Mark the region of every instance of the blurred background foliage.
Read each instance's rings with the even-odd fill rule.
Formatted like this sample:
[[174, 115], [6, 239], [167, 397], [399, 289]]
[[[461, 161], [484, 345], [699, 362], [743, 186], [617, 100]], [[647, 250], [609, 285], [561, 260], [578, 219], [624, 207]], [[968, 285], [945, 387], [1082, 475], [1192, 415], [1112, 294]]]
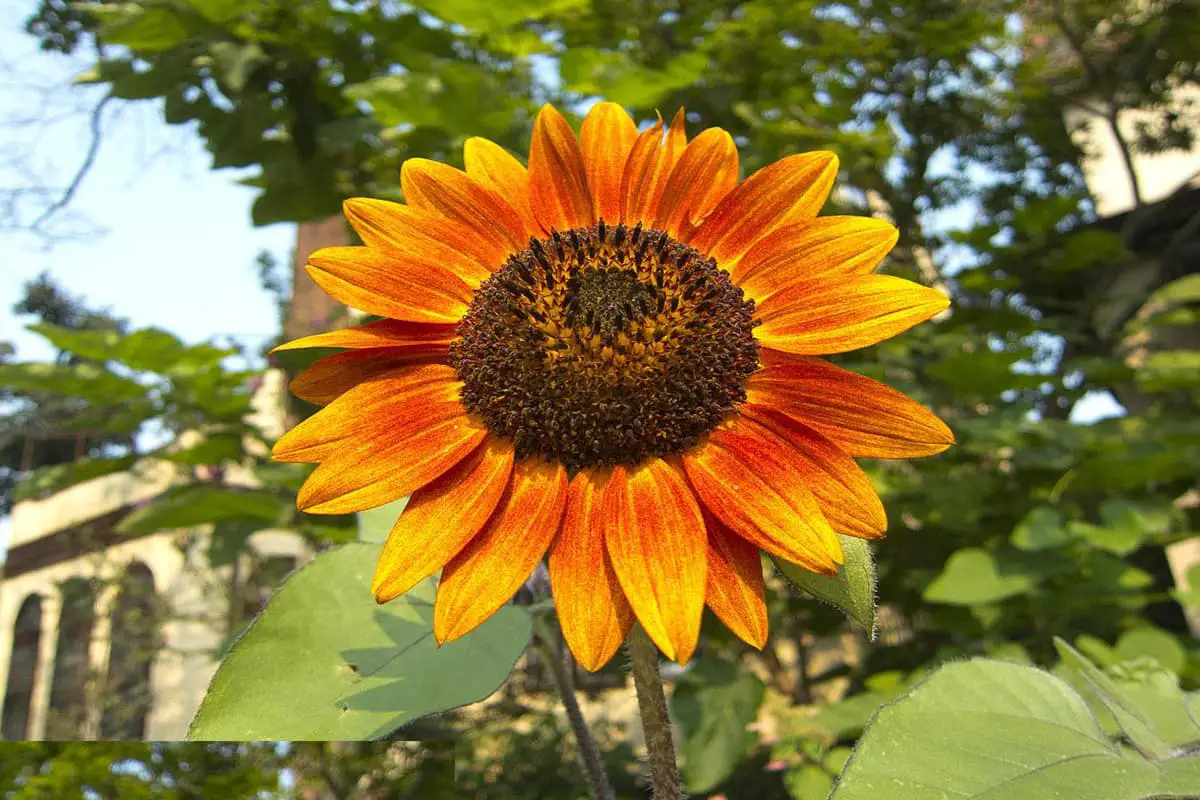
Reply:
[[[622, 102], [642, 122], [686, 106], [690, 130], [723, 126], [739, 143], [744, 174], [789, 153], [827, 147], [842, 159], [839, 186], [828, 213], [872, 214], [895, 221], [902, 239], [883, 270], [947, 289], [955, 300], [948, 315], [889, 342], [835, 360], [901, 389], [937, 411], [955, 430], [959, 444], [936, 459], [865, 464], [886, 502], [891, 533], [877, 545], [879, 634], [874, 640], [833, 610], [770, 582], [771, 640], [762, 652], [749, 651], [718, 625], [705, 626], [698, 662], [674, 687], [686, 782], [697, 796], [823, 799], [870, 715], [940, 663], [974, 654], [1052, 666], [1058, 635], [1106, 669], [1150, 657], [1191, 689], [1200, 688], [1200, 645], [1188, 632], [1183, 608], [1200, 609], [1196, 570], [1190, 594], [1175, 589], [1164, 548], [1196, 535], [1200, 465], [1199, 200], [1185, 180], [1173, 195], [1150, 202], [1130, 170], [1122, 172], [1134, 203], [1121, 214], [1102, 216], [1084, 178], [1087, 153], [1073, 127], [1114, 137], [1125, 166], [1142, 154], [1194, 149], [1198, 110], [1186, 100], [1197, 85], [1200, 15], [1188, 0], [934, 0], [821, 2], [817, 0], [442, 0], [293, 3], [280, 0], [144, 0], [74, 4], [44, 0], [27, 23], [46, 51], [95, 52], [95, 66], [78, 80], [104, 86], [114, 101], [157, 103], [168, 123], [191, 126], [212, 153], [212, 168], [255, 167], [255, 224], [324, 220], [350, 195], [399, 199], [399, 164], [417, 155], [460, 164], [464, 138], [481, 134], [521, 153], [542, 101], [580, 112], [593, 97]], [[354, 538], [351, 521], [299, 515], [290, 501], [304, 473], [265, 461], [265, 435], [246, 420], [257, 367], [233, 369], [230, 351], [206, 344], [187, 346], [163, 330], [130, 331], [115, 317], [89, 311], [42, 282], [18, 308], [62, 354], [53, 364], [0, 364], [8, 413], [0, 433], [8, 496], [40, 495], [154, 455], [191, 470], [194, 479], [127, 522], [148, 530], [212, 522], [228, 558], [256, 525], [292, 525], [322, 544]], [[516, 707], [501, 724], [468, 733], [456, 747], [458, 780], [480, 797], [583, 797], [561, 723], [539, 716], [509, 686]], [[19, 473], [14, 430], [86, 430], [86, 457]], [[1126, 413], [1094, 422], [1072, 413], [1083, 398], [1108, 393]], [[618, 726], [602, 738], [614, 765], [627, 763], [636, 736]], [[227, 486], [220, 478], [225, 464], [252, 464], [261, 486]], [[139, 450], [134, 437], [150, 428], [164, 433], [153, 451]], [[435, 774], [441, 761], [413, 757], [407, 774]], [[191, 429], [207, 436], [181, 448], [178, 435]], [[622, 797], [637, 793], [616, 771]], [[606, 668], [619, 685], [624, 665]]]

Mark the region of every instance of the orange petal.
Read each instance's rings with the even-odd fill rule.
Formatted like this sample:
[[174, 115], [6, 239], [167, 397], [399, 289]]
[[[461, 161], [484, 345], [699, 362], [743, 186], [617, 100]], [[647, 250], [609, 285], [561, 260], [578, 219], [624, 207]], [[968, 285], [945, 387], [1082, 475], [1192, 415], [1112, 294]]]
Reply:
[[475, 235], [473, 231], [434, 212], [408, 205], [367, 198], [353, 198], [344, 201], [343, 210], [352, 226], [366, 245], [386, 250], [399, 250], [414, 259], [448, 268], [473, 288], [477, 288], [507, 256], [509, 250]]
[[422, 365], [397, 370], [356, 386], [278, 439], [272, 456], [279, 461], [321, 462], [304, 483], [297, 498], [298, 508], [313, 513], [348, 513], [381, 505], [411, 493], [442, 474], [474, 448], [486, 436], [486, 428], [467, 416], [458, 397], [461, 385], [455, 378], [453, 369], [445, 365]]
[[527, 458], [513, 466], [511, 487], [482, 531], [445, 566], [437, 592], [434, 616], [434, 635], [439, 644], [454, 640], [474, 629], [502, 607], [518, 590], [552, 543], [561, 523], [567, 496], [567, 475], [563, 465]]
[[549, 555], [549, 571], [554, 600], [563, 634], [567, 644], [581, 666], [590, 671], [597, 671], [610, 660], [624, 640], [632, 624], [633, 613], [622, 591], [605, 549], [602, 503], [607, 476], [581, 471], [570, 483], [562, 529]]
[[677, 238], [686, 239], [691, 232], [738, 183], [738, 154], [731, 136], [721, 128], [710, 128], [702, 132], [688, 144], [671, 173], [654, 217], [654, 227], [665, 231]]
[[766, 366], [753, 374], [746, 383], [749, 403], [777, 409], [820, 432], [853, 457], [892, 458], [911, 458], [933, 455], [944, 451], [955, 441], [952, 432], [937, 416], [899, 391], [871, 379], [843, 369], [821, 359], [789, 357], [785, 359], [769, 357], [770, 351], [764, 351]]
[[764, 598], [764, 581], [759, 549], [730, 531], [710, 514], [705, 514], [708, 531], [708, 567], [706, 597], [707, 604], [729, 629], [744, 641], [757, 649], [762, 649], [766, 642], [768, 631], [768, 618]]
[[727, 194], [690, 239], [689, 244], [725, 265], [740, 257], [757, 241], [777, 227], [790, 215], [815, 216], [829, 195], [838, 167], [838, 158], [829, 151], [817, 151], [787, 157], [759, 170]]
[[740, 416], [732, 426], [719, 428], [711, 433], [707, 440], [684, 454], [683, 461], [687, 476], [704, 506], [732, 531], [763, 550], [819, 573], [833, 575], [842, 559], [841, 545], [801, 475], [796, 472], [791, 446], [760, 426]]
[[349, 351], [321, 358], [305, 369], [290, 382], [289, 389], [294, 395], [310, 403], [318, 405], [326, 405], [356, 385], [405, 366], [440, 361], [444, 362], [448, 352], [448, 343], [440, 344], [419, 343], [406, 347], [379, 347]]
[[368, 247], [329, 247], [314, 252], [309, 258], [307, 270], [317, 284], [333, 298], [351, 307], [370, 313], [405, 321], [429, 323], [456, 323], [466, 311], [472, 299], [472, 292], [465, 282], [447, 269], [415, 260], [397, 251], [389, 251]]
[[866, 275], [855, 277], [808, 281], [790, 286], [768, 297], [759, 304], [757, 316], [763, 323], [755, 329], [755, 338], [765, 346], [799, 355], [813, 355], [841, 353], [869, 346], [899, 334], [945, 310], [951, 302], [944, 292], [892, 276]]
[[415, 491], [387, 538], [372, 582], [372, 592], [378, 603], [386, 602], [402, 594], [442, 567], [461, 551], [484, 526], [492, 515], [507, 489], [513, 466], [513, 448], [506, 442], [494, 437], [489, 437], [452, 468], [431, 483]]
[[349, 349], [392, 348], [406, 349], [413, 347], [432, 345], [448, 345], [455, 336], [456, 326], [450, 324], [438, 325], [383, 319], [360, 326], [345, 328], [300, 338], [275, 347], [270, 352], [311, 348], [345, 348]]
[[705, 527], [699, 507], [679, 468], [656, 457], [635, 468], [615, 467], [604, 494], [605, 544], [622, 589], [641, 624], [664, 654], [682, 664], [689, 660], [696, 646], [704, 603], [707, 567]]
[[543, 228], [563, 231], [591, 226], [596, 221], [580, 144], [569, 124], [556, 109], [547, 104], [543, 106], [536, 120], [532, 138], [529, 163], [530, 198], [534, 213]]
[[673, 121], [669, 131], [664, 139], [661, 117], [656, 125], [640, 133], [629, 154], [623, 173], [620, 193], [623, 200], [622, 221], [632, 224], [640, 222], [651, 225], [667, 182], [687, 143], [684, 127], [685, 115], [681, 108]]
[[795, 452], [793, 465], [813, 494], [821, 511], [836, 532], [860, 538], [879, 539], [887, 529], [887, 519], [883, 505], [869, 478], [848, 454], [819, 432], [775, 409], [748, 404], [740, 408], [744, 417], [758, 423], [792, 446]]
[[592, 107], [582, 123], [580, 135], [583, 159], [597, 217], [613, 224], [620, 220], [622, 203], [621, 186], [625, 165], [638, 134], [635, 124], [625, 109], [616, 103], [602, 102]]
[[[528, 238], [524, 221], [509, 203], [492, 189], [487, 188], [465, 173], [441, 163], [421, 158], [405, 160], [401, 170], [401, 184], [404, 195], [410, 204], [436, 212], [467, 230], [467, 236], [475, 236], [485, 240], [493, 251], [506, 254], [523, 249]], [[489, 266], [496, 270], [503, 262], [503, 258]], [[456, 241], [447, 241], [452, 247]]]
[[530, 203], [528, 173], [526, 167], [506, 149], [489, 140], [479, 137], [468, 138], [464, 146], [466, 173], [485, 187], [494, 191], [508, 202], [525, 222], [525, 236], [540, 236], [542, 231], [533, 214]]
[[783, 288], [800, 281], [836, 276], [863, 275], [871, 273], [898, 241], [898, 230], [885, 221], [859, 217], [833, 216], [782, 225], [751, 248], [731, 270], [731, 278], [758, 302]]

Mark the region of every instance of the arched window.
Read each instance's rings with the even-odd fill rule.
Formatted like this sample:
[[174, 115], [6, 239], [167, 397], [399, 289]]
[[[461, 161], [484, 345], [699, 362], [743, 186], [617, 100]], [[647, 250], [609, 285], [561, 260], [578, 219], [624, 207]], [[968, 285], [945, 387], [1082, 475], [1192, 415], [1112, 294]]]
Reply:
[[118, 594], [113, 606], [111, 648], [100, 728], [100, 738], [123, 739], [141, 739], [145, 737], [146, 719], [152, 706], [151, 679], [152, 665], [160, 646], [160, 628], [162, 616], [154, 587], [153, 575], [147, 566], [139, 562], [132, 562], [122, 577]]
[[95, 602], [96, 594], [93, 583], [74, 577], [61, 584], [62, 608], [59, 622], [49, 705], [45, 737], [52, 740], [78, 739], [83, 736], [88, 706], [88, 686], [90, 674], [89, 654], [95, 620]]
[[32, 697], [37, 678], [39, 652], [41, 637], [42, 604], [40, 595], [32, 594], [23, 601], [15, 621], [12, 646], [0, 732], [5, 740], [22, 740], [30, 737], [29, 724]]

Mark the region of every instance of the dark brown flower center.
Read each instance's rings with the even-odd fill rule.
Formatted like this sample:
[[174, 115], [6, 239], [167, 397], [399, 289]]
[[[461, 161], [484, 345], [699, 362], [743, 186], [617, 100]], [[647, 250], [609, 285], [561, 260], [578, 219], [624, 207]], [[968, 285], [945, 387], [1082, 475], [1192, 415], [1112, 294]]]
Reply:
[[536, 454], [563, 463], [571, 473], [590, 466], [633, 465], [649, 457], [677, 454], [712, 430], [745, 396], [745, 379], [758, 368], [758, 347], [752, 334], [754, 306], [714, 260], [658, 231], [600, 225], [555, 234], [514, 255], [476, 291], [471, 307], [461, 321], [449, 358], [463, 384], [462, 400], [469, 411], [480, 416], [491, 433], [512, 441], [518, 458]]

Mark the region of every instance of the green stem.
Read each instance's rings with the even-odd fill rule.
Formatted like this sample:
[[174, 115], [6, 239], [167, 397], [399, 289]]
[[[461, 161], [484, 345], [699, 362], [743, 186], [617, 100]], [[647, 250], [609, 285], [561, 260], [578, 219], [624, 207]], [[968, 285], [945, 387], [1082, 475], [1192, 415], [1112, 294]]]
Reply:
[[682, 800], [681, 786], [669, 715], [659, 665], [657, 648], [640, 626], [635, 623], [626, 640], [640, 711], [648, 754], [654, 800]]
[[536, 625], [541, 651], [550, 668], [556, 687], [563, 702], [567, 717], [577, 743], [581, 765], [592, 797], [596, 800], [614, 800], [615, 794], [603, 768], [600, 751], [586, 723], [576, 697], [571, 672], [572, 667], [570, 650], [561, 647], [561, 639], [554, 627], [544, 615], [538, 615]]

